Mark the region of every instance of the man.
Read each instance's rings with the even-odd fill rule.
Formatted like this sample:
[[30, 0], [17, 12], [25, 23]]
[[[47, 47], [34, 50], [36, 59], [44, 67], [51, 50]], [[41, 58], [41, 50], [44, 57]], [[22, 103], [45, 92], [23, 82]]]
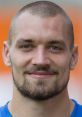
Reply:
[[74, 45], [74, 36], [72, 23], [70, 19], [67, 15], [64, 10], [54, 3], [47, 1], [38, 1], [29, 4], [23, 7], [16, 15], [11, 24], [10, 29], [9, 37], [8, 41], [4, 42], [4, 51], [3, 55], [5, 64], [9, 66], [11, 66], [12, 70], [13, 80], [13, 96], [11, 101], [6, 104], [6, 105], [0, 108], [0, 117], [81, 117], [82, 111], [82, 107], [73, 100], [69, 99], [67, 88], [67, 85], [69, 80], [70, 74], [70, 70], [74, 69], [76, 65], [78, 57], [78, 50], [77, 46]]

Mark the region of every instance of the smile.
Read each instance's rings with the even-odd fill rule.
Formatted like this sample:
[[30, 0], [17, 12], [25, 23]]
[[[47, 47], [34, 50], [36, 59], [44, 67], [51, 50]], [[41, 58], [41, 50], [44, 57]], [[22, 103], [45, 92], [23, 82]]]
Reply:
[[58, 75], [58, 72], [46, 72], [41, 71], [37, 72], [27, 73], [30, 75], [34, 78], [47, 79], [52, 77], [53, 76]]

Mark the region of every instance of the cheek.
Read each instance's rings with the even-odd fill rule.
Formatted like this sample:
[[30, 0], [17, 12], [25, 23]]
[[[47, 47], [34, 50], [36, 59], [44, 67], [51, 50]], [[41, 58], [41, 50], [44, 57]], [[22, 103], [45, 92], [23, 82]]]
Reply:
[[31, 59], [32, 59], [32, 55], [30, 54], [24, 54], [15, 52], [13, 53], [15, 54], [11, 55], [11, 59], [12, 65], [20, 67], [22, 67], [30, 63]]
[[61, 57], [58, 61], [60, 62], [58, 62], [60, 66], [61, 64], [61, 67], [65, 67], [69, 66], [69, 60], [66, 56], [65, 58], [63, 57]]
[[63, 69], [68, 68], [70, 64], [70, 57], [67, 55], [56, 55], [56, 56], [51, 58], [55, 65], [56, 64], [59, 68]]

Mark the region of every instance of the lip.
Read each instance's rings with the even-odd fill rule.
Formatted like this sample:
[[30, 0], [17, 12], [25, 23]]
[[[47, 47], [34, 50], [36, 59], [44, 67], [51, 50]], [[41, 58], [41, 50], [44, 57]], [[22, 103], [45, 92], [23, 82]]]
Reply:
[[43, 72], [35, 72], [28, 74], [30, 75], [34, 78], [45, 79], [51, 78], [53, 76], [57, 75], [59, 73], [55, 73]]

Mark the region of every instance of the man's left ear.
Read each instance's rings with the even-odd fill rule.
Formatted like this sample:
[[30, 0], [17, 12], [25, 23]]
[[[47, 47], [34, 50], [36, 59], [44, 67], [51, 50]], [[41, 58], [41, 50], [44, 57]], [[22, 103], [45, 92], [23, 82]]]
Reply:
[[72, 54], [70, 64], [70, 68], [71, 70], [74, 69], [78, 61], [78, 46], [75, 46], [72, 51]]

